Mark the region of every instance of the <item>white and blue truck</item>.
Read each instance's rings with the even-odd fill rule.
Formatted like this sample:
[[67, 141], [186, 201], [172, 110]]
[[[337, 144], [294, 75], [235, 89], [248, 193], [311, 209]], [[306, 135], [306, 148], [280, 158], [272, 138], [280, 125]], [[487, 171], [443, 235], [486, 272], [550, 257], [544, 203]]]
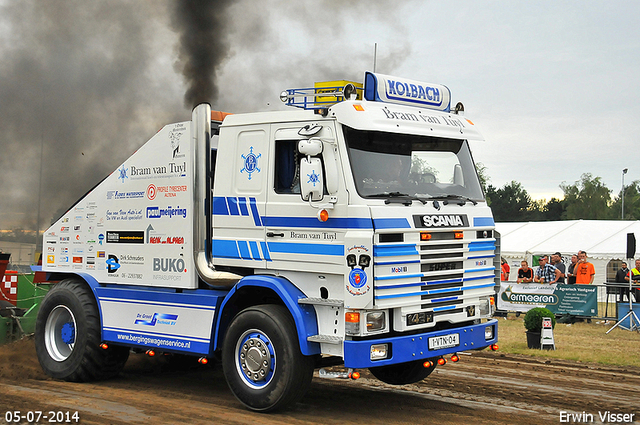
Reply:
[[231, 115], [211, 110], [207, 103], [194, 107], [191, 121], [167, 125], [65, 213], [44, 233], [42, 270], [53, 285], [40, 306], [35, 337], [37, 355], [44, 372], [55, 378], [79, 382], [107, 378], [120, 373], [131, 351], [220, 359], [226, 381], [234, 395], [252, 411], [272, 411], [298, 401], [309, 387], [316, 368], [323, 377], [357, 376], [355, 370], [368, 368], [375, 377], [387, 383], [401, 385], [425, 379], [447, 357], [466, 350], [497, 349], [497, 321], [492, 319], [499, 254], [491, 209], [487, 206], [468, 143], [482, 138], [459, 104], [452, 109], [448, 87], [366, 72], [363, 84], [322, 84], [309, 88], [284, 90], [280, 99], [299, 109]]

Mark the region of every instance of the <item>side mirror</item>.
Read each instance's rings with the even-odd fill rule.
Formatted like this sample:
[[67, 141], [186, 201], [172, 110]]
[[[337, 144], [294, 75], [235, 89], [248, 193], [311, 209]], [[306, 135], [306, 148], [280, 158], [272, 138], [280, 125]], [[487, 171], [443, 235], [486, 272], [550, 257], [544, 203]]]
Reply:
[[313, 138], [309, 139], [303, 139], [298, 142], [298, 150], [302, 155], [311, 156], [316, 156], [323, 152], [323, 145], [322, 140]]
[[338, 165], [336, 156], [337, 146], [325, 141], [322, 154], [326, 173], [326, 185], [329, 195], [334, 196], [338, 193], [339, 177]]
[[306, 157], [301, 159], [300, 164], [300, 181], [301, 195], [304, 201], [308, 201], [310, 195], [312, 201], [318, 201], [323, 199], [324, 178], [323, 177], [322, 164], [319, 158]]

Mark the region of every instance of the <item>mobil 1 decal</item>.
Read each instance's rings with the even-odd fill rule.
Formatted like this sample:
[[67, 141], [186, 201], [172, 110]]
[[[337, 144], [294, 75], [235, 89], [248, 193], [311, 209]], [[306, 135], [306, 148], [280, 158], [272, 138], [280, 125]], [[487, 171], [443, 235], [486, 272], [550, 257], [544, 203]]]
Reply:
[[423, 215], [413, 215], [414, 224], [416, 228], [437, 228], [460, 227], [468, 227], [469, 222], [466, 214], [425, 214]]

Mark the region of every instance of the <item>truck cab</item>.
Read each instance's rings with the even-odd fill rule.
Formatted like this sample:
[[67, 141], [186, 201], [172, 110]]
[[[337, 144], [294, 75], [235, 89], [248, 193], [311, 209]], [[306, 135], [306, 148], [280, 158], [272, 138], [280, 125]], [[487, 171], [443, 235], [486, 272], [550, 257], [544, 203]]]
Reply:
[[[367, 73], [365, 98], [358, 100], [357, 95], [329, 105], [313, 100], [295, 101], [318, 89], [292, 89], [282, 95], [289, 104], [314, 111], [228, 116], [219, 128], [218, 157], [234, 159], [216, 164], [214, 183], [212, 261], [215, 267], [250, 274], [265, 274], [285, 277], [306, 295], [298, 303], [312, 305], [318, 318], [318, 333], [306, 339], [321, 344], [321, 353], [342, 356], [347, 367], [372, 367], [412, 360], [415, 353], [385, 352], [351, 358], [351, 351], [368, 339], [448, 330], [465, 324], [476, 324], [492, 315], [495, 280], [495, 253], [494, 222], [481, 189], [468, 141], [482, 139], [474, 124], [460, 113], [450, 112], [447, 87], [395, 79], [389, 76]], [[481, 340], [458, 345], [455, 332], [448, 347], [441, 347], [436, 337], [431, 348], [466, 350], [496, 339], [494, 327], [486, 335], [481, 327]], [[409, 95], [408, 100], [396, 99], [401, 88]], [[395, 88], [395, 99], [388, 99], [390, 88]]]

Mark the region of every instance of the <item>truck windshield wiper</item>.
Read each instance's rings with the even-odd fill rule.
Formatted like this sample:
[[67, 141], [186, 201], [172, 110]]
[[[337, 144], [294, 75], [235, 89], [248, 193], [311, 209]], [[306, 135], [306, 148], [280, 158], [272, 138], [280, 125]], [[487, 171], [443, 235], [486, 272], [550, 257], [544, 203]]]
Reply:
[[401, 203], [404, 205], [411, 205], [413, 200], [417, 200], [425, 204], [427, 201], [421, 198], [404, 193], [398, 192], [383, 192], [376, 194], [368, 195], [367, 198], [388, 198], [385, 200], [385, 204], [396, 203]]
[[473, 205], [477, 205], [478, 202], [475, 200], [465, 196], [449, 194], [450, 195], [432, 196], [423, 199], [434, 200], [442, 200], [445, 205], [448, 204], [449, 200], [456, 200], [460, 202], [455, 202], [459, 205], [465, 205], [467, 201], [473, 203]]

